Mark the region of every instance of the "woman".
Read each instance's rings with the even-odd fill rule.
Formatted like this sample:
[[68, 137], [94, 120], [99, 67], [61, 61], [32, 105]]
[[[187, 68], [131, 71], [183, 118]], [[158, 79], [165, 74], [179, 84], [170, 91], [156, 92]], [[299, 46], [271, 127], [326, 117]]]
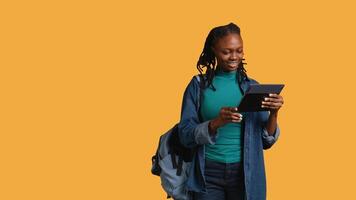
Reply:
[[[277, 140], [280, 132], [277, 123], [278, 112], [283, 103], [283, 97], [277, 94], [272, 94], [262, 102], [262, 107], [267, 107], [270, 111], [239, 113], [237, 107], [249, 85], [257, 82], [247, 76], [243, 61], [244, 52], [240, 29], [237, 25], [231, 23], [224, 26], [220, 26], [212, 29], [206, 39], [203, 51], [200, 56], [197, 65], [200, 75], [193, 78], [188, 85], [184, 94], [181, 113], [181, 119], [178, 127], [180, 140], [184, 146], [191, 148], [196, 148], [196, 153], [189, 170], [186, 188], [194, 200], [238, 200], [242, 199], [255, 200], [266, 200], [266, 183], [263, 150], [271, 147]], [[203, 68], [207, 69], [203, 75]]]

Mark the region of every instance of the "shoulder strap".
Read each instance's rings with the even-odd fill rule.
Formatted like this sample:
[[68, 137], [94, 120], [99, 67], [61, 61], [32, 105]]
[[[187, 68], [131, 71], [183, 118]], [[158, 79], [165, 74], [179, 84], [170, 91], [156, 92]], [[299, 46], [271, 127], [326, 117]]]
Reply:
[[199, 84], [201, 90], [203, 88], [204, 84], [204, 76], [201, 74], [197, 74], [199, 75], [195, 75], [195, 77], [197, 80]]
[[195, 74], [195, 78], [199, 81], [197, 82], [200, 82], [200, 74], [196, 75]]

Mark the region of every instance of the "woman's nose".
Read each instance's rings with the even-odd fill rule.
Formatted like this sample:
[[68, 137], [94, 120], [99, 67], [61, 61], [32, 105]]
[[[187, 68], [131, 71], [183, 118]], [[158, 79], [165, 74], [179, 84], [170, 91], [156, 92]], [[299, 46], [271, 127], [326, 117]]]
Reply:
[[239, 57], [237, 57], [237, 53], [232, 53], [230, 58], [231, 60], [235, 60]]

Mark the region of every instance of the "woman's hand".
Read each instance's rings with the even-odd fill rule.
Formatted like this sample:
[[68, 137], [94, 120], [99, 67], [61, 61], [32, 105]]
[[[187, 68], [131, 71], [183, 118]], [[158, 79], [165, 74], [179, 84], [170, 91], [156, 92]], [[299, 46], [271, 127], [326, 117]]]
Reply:
[[238, 108], [236, 107], [224, 107], [220, 110], [218, 118], [221, 120], [223, 126], [224, 125], [227, 123], [236, 122], [241, 122], [242, 120], [242, 115], [236, 111], [238, 111]]
[[282, 106], [284, 102], [283, 97], [281, 95], [275, 94], [269, 94], [269, 97], [266, 97], [262, 103], [262, 108], [266, 108], [270, 109], [270, 113], [275, 115]]
[[243, 117], [240, 113], [236, 112], [238, 111], [237, 107], [224, 107], [220, 109], [219, 116], [211, 121], [209, 124], [209, 132], [213, 134], [215, 134], [217, 129], [218, 128], [228, 123], [234, 122], [237, 123], [242, 121], [242, 117]]

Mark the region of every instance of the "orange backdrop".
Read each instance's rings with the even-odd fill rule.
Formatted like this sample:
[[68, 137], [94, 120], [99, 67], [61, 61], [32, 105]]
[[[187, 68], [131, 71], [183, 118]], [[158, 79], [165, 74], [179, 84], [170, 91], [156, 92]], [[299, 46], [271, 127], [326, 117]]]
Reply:
[[268, 198], [273, 200], [310, 199], [355, 199], [354, 184], [356, 173], [354, 142], [356, 138], [354, 124], [355, 105], [355, 59], [354, 52], [356, 31], [354, 21], [356, 17], [355, 4], [348, 0], [330, 1], [312, 1], [302, 0], [291, 2], [278, 0], [266, 1], [107, 1], [4, 1], [0, 3], [0, 87], [1, 91], [0, 128], [0, 199], [106, 199], [165, 199], [165, 195], [160, 186], [159, 178], [150, 174], [151, 157], [155, 150], [159, 136], [179, 120], [183, 92], [191, 77], [197, 73], [195, 65], [209, 30], [216, 26], [234, 22], [241, 27], [244, 43], [248, 74], [262, 83], [286, 83], [283, 93], [285, 104], [280, 112], [279, 121], [282, 132], [278, 142], [269, 150], [265, 151]]

